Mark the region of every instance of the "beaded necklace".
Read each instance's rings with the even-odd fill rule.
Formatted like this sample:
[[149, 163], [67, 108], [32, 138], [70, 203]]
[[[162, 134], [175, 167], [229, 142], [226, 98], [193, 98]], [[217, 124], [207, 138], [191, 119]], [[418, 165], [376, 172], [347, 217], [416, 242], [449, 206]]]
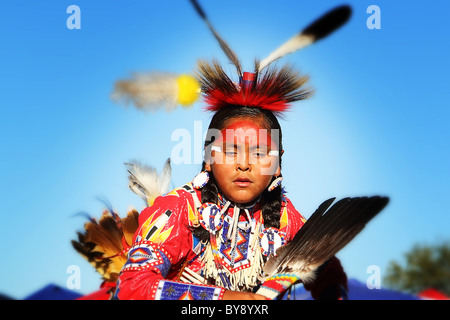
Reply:
[[[260, 234], [262, 229], [263, 223], [262, 217], [259, 206], [259, 198], [252, 204], [245, 206], [233, 203], [219, 194], [219, 199], [218, 204], [204, 203], [199, 210], [199, 221], [202, 226], [210, 232], [210, 240], [201, 259], [204, 264], [202, 271], [205, 278], [214, 280], [216, 285], [221, 286], [230, 290], [250, 290], [258, 284], [258, 278], [261, 273], [264, 262], [264, 250], [261, 249], [260, 242]], [[240, 221], [242, 216], [245, 217], [244, 221]]]

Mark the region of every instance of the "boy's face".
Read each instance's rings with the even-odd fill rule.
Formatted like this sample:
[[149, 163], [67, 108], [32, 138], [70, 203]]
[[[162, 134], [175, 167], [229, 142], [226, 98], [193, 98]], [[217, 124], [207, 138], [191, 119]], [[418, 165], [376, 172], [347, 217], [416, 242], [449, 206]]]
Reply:
[[212, 171], [219, 188], [224, 195], [233, 202], [245, 204], [254, 200], [267, 188], [273, 177], [280, 175], [279, 158], [282, 151], [279, 151], [277, 145], [274, 141], [279, 141], [276, 136], [277, 132], [265, 129], [252, 118], [239, 118], [230, 120], [227, 124], [226, 128], [217, 133], [218, 137], [214, 142], [212, 147], [211, 156], [206, 163], [206, 171]]

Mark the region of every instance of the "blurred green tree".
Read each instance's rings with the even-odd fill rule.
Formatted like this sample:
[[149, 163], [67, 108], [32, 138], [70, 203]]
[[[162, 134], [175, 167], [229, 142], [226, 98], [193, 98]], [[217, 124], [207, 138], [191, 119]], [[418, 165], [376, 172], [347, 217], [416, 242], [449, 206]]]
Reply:
[[385, 286], [394, 290], [404, 291], [415, 294], [427, 289], [433, 288], [447, 295], [450, 295], [450, 242], [431, 246], [427, 245], [415, 245], [410, 252], [405, 253], [405, 264], [403, 265], [395, 261], [391, 261], [387, 269], [386, 275], [383, 280]]

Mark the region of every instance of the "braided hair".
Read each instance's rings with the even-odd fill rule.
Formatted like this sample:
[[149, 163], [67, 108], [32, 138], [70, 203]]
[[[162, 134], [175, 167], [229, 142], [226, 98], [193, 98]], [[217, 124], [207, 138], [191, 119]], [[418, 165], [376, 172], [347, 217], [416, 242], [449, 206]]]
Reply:
[[[239, 118], [252, 118], [264, 128], [268, 130], [278, 130], [279, 134], [278, 146], [280, 151], [282, 150], [282, 140], [281, 127], [275, 115], [270, 111], [259, 108], [230, 105], [222, 108], [214, 114], [208, 129], [208, 133], [214, 130], [221, 130], [225, 128], [228, 120]], [[272, 227], [279, 228], [280, 224], [280, 215], [282, 199], [282, 187], [279, 185], [270, 192], [266, 189], [262, 193], [260, 202], [262, 215], [265, 227]], [[201, 190], [201, 203], [217, 203], [219, 190], [211, 171], [210, 178], [207, 184]], [[205, 242], [209, 240], [209, 232], [201, 226], [193, 229], [193, 235]], [[205, 142], [205, 157], [210, 154], [211, 145], [216, 137], [207, 135]], [[203, 160], [202, 170], [204, 171], [207, 163]], [[279, 164], [281, 168], [281, 151], [279, 157]]]

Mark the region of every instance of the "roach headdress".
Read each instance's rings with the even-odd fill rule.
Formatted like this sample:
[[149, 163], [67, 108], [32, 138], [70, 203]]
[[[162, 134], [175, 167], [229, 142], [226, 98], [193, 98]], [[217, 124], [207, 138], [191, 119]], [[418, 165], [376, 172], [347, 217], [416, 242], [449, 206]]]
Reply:
[[198, 78], [202, 87], [202, 92], [207, 106], [206, 109], [212, 111], [217, 111], [221, 108], [227, 105], [232, 105], [252, 107], [259, 107], [271, 111], [277, 115], [288, 109], [291, 102], [302, 100], [310, 96], [311, 92], [309, 89], [305, 89], [304, 86], [307, 81], [307, 77], [301, 76], [287, 66], [277, 70], [273, 68], [262, 74], [258, 72], [253, 73], [245, 72], [240, 78], [239, 85], [236, 85], [224, 72], [218, 63], [209, 64], [205, 62], [199, 62], [199, 74]]
[[202, 95], [208, 111], [217, 111], [227, 105], [257, 107], [268, 110], [278, 115], [289, 109], [291, 103], [308, 98], [313, 91], [306, 86], [308, 78], [298, 73], [289, 66], [279, 68], [269, 67], [273, 62], [288, 54], [299, 50], [325, 37], [344, 24], [349, 19], [352, 9], [348, 6], [337, 7], [321, 17], [283, 44], [260, 62], [255, 62], [254, 72], [243, 72], [239, 59], [235, 53], [215, 29], [197, 0], [190, 0], [197, 13], [205, 23], [229, 60], [236, 67], [237, 77], [234, 82], [217, 62], [200, 61], [195, 75], [181, 75], [162, 73], [137, 74], [131, 79], [117, 82], [113, 94], [114, 99], [133, 103], [136, 107], [146, 110], [155, 110], [162, 107], [169, 111], [174, 109], [178, 105], [190, 108]]

